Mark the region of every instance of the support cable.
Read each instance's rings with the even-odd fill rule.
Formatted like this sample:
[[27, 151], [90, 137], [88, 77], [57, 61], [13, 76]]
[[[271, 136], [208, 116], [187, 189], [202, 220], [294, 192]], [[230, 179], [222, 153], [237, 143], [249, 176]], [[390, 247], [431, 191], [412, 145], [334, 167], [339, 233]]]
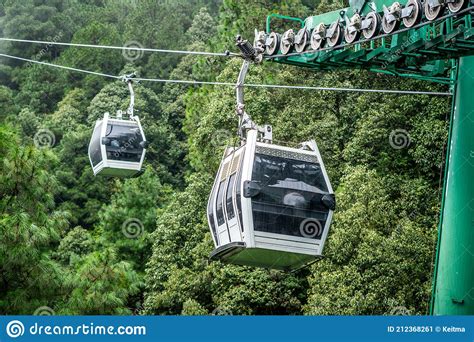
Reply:
[[149, 48], [135, 47], [123, 46], [99, 45], [90, 44], [74, 43], [70, 43], [50, 41], [44, 41], [12, 38], [0, 37], [0, 41], [6, 41], [15, 42], [36, 44], [51, 45], [63, 46], [76, 47], [93, 48], [102, 49], [110, 49], [130, 51], [156, 52], [161, 53], [171, 53], [176, 54], [197, 55], [210, 56], [227, 57], [239, 57], [238, 54], [227, 51], [221, 53], [198, 51], [174, 50], [163, 49]]
[[[262, 84], [245, 84], [245, 87], [261, 88], [280, 89], [312, 90], [319, 91], [334, 91], [349, 92], [372, 93], [378, 93], [404, 95], [422, 95], [445, 96], [451, 96], [452, 94], [448, 92], [411, 91], [405, 90], [372, 89], [356, 88], [319, 87], [314, 86], [294, 85]], [[45, 62], [9, 55], [0, 53], [0, 57], [2, 57], [38, 64], [46, 66], [58, 68], [76, 72], [95, 75], [118, 80], [123, 80], [122, 76], [114, 75], [71, 67]], [[143, 78], [137, 77], [133, 80], [147, 82], [170, 83], [194, 85], [207, 85], [228, 86], [235, 87], [236, 83], [228, 82], [204, 81], [169, 79]]]

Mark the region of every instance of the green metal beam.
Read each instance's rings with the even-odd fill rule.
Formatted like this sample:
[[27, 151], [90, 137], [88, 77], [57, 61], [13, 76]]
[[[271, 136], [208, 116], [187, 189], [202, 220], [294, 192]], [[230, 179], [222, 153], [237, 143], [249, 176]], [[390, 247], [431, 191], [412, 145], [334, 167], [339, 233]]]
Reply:
[[[403, 29], [389, 37], [380, 36], [369, 41], [329, 49], [325, 48], [301, 54], [278, 55], [269, 58], [276, 62], [319, 70], [365, 69], [376, 72], [429, 81], [450, 85], [454, 90], [444, 185], [440, 216], [439, 231], [433, 283], [433, 290], [430, 311], [436, 315], [474, 315], [474, 102], [472, 98], [474, 87], [474, 32], [473, 25], [472, 6], [456, 14], [447, 15], [432, 23], [422, 23], [411, 29]], [[329, 24], [346, 16], [351, 16], [356, 9], [363, 15], [375, 9], [380, 12], [383, 5], [389, 6], [393, 0], [376, 0], [372, 2], [361, 0], [350, 0], [351, 7], [306, 18], [303, 23], [307, 29], [312, 29], [320, 23]], [[271, 31], [270, 21], [272, 17], [294, 20], [283, 16], [272, 15], [267, 18], [267, 33]], [[407, 0], [400, 0], [401, 5], [405, 4]], [[445, 76], [451, 71], [451, 77]]]
[[435, 315], [474, 315], [474, 102], [471, 98], [474, 90], [474, 57], [462, 57], [459, 62], [450, 131], [444, 189], [441, 214], [435, 270], [431, 313]]
[[[395, 71], [400, 74], [413, 75], [417, 78], [424, 78], [428, 80], [432, 77], [443, 77], [450, 71], [447, 61], [474, 54], [474, 38], [473, 19], [470, 12], [471, 8], [467, 8], [456, 14], [447, 14], [434, 22], [427, 22], [426, 20], [410, 29], [401, 27], [400, 31], [389, 36], [381, 34], [368, 40], [362, 40], [354, 44], [347, 44], [343, 43], [332, 48], [325, 45], [316, 51], [307, 48], [307, 52], [300, 54], [291, 51], [286, 55], [282, 55], [280, 50], [276, 55], [265, 57], [277, 62], [312, 68], [316, 70], [328, 70], [350, 68]], [[300, 19], [272, 14], [267, 17], [267, 32], [272, 31], [271, 18], [287, 19], [304, 23], [305, 29], [310, 30], [322, 22], [327, 26], [336, 21], [343, 22], [345, 16], [351, 17], [356, 9], [349, 7], [338, 10], [308, 17], [304, 21]], [[389, 6], [393, 0], [378, 0], [371, 2], [366, 2], [362, 0], [354, 0], [350, 2], [357, 5], [363, 15], [375, 9], [381, 11], [383, 5]], [[402, 5], [407, 1], [401, 1]]]

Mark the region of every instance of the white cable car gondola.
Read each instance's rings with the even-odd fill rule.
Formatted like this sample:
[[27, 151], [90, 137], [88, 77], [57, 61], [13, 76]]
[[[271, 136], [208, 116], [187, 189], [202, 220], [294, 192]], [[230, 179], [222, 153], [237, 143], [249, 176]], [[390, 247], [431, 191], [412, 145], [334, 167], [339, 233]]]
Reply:
[[131, 95], [131, 101], [127, 113], [130, 119], [122, 119], [122, 111], [117, 111], [117, 118], [111, 118], [109, 113], [105, 113], [104, 118], [96, 122], [89, 146], [89, 157], [92, 168], [95, 175], [99, 174], [108, 176], [127, 177], [133, 176], [141, 172], [143, 162], [145, 155], [147, 144], [143, 130], [138, 117], [133, 115], [134, 101], [134, 95], [131, 77], [129, 76], [124, 79], [128, 84]]
[[335, 207], [335, 198], [325, 168], [315, 141], [304, 142], [300, 148], [291, 148], [272, 144], [272, 127], [267, 125], [259, 128], [244, 111], [243, 100], [243, 82], [249, 66], [249, 61], [245, 60], [242, 67], [237, 85], [237, 110], [240, 120], [240, 128], [241, 146], [226, 149], [209, 198], [207, 210], [208, 222], [216, 249], [211, 253], [210, 260], [220, 260], [228, 263], [286, 270], [292, 270], [305, 265], [321, 256]]
[[208, 219], [216, 248], [211, 255], [211, 259], [218, 259], [230, 263], [287, 270], [295, 269], [306, 264], [321, 255], [331, 222], [335, 201], [333, 192], [316, 144], [313, 140], [303, 144], [301, 149], [291, 148], [258, 141], [259, 130], [248, 130], [245, 144], [237, 148], [228, 148], [222, 160], [208, 204]]

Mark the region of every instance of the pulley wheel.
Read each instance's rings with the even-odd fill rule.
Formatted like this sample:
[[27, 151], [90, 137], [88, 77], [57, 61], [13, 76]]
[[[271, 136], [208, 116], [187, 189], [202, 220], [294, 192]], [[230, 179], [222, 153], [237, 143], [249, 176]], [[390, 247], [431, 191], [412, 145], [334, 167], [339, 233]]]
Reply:
[[400, 25], [400, 21], [398, 20], [393, 20], [392, 22], [388, 22], [388, 19], [386, 15], [385, 14], [382, 18], [382, 28], [384, 33], [388, 34], [394, 32]]
[[280, 42], [281, 37], [279, 33], [273, 32], [271, 32], [267, 40], [266, 45], [266, 54], [269, 55], [273, 55], [277, 52], [279, 48]]
[[308, 43], [308, 37], [309, 35], [307, 30], [305, 29], [307, 28], [303, 28], [299, 30], [295, 38], [295, 50], [298, 52], [303, 52], [305, 49]]
[[406, 5], [406, 7], [413, 6], [412, 13], [407, 17], [403, 18], [403, 22], [405, 27], [410, 28], [414, 26], [420, 22], [422, 13], [422, 6], [419, 0], [409, 0]]
[[431, 7], [428, 0], [425, 0], [424, 6], [424, 10], [426, 18], [430, 21], [432, 21], [440, 17], [443, 11], [443, 5], [431, 8]]
[[290, 29], [284, 33], [281, 39], [280, 49], [283, 55], [284, 54], [285, 55], [289, 53], [294, 43], [295, 37], [295, 35], [293, 29]]
[[449, 2], [448, 5], [450, 12], [455, 13], [459, 12], [461, 10], [465, 7], [468, 2], [468, 0], [456, 0], [453, 2]]
[[266, 31], [259, 31], [255, 30], [255, 33], [253, 46], [256, 48], [260, 49], [265, 48], [265, 43], [267, 36], [265, 32]]
[[327, 38], [327, 44], [329, 47], [333, 47], [339, 44], [341, 44], [340, 43], [342, 39], [342, 30], [340, 24], [339, 26], [339, 22], [333, 22], [328, 30], [330, 31], [333, 30], [333, 32], [332, 36]]
[[318, 49], [324, 44], [326, 31], [326, 26], [322, 23], [319, 24], [314, 28], [312, 33], [310, 42], [312, 50], [316, 50]]
[[380, 30], [381, 20], [382, 20], [380, 14], [376, 12], [371, 12], [366, 16], [365, 20], [369, 20], [370, 24], [368, 28], [362, 30], [363, 36], [367, 39], [369, 39], [375, 36]]
[[344, 37], [346, 42], [348, 43], [352, 43], [358, 39], [360, 35], [360, 31], [356, 30], [351, 33], [350, 34], [349, 29], [350, 28], [346, 27], [344, 33]]

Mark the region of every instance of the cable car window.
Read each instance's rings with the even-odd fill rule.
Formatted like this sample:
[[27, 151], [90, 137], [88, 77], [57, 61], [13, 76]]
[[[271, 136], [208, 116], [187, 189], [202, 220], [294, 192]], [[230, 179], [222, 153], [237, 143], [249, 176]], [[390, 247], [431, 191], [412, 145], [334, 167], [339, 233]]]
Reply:
[[129, 125], [113, 123], [108, 124], [105, 136], [107, 139], [106, 150], [108, 159], [133, 162], [140, 162], [143, 151], [143, 147], [139, 146], [143, 139], [138, 125]]
[[89, 155], [93, 166], [95, 166], [101, 162], [102, 161], [101, 148], [101, 136], [100, 138], [102, 127], [102, 122], [96, 126], [94, 130], [89, 148]]
[[218, 241], [217, 237], [217, 233], [214, 220], [214, 214], [212, 209], [212, 205], [215, 197], [215, 191], [213, 191], [210, 201], [209, 201], [207, 210], [208, 212], [208, 217], [210, 224], [212, 232], [216, 241]]
[[220, 182], [218, 191], [216, 207], [216, 213], [217, 221], [219, 226], [225, 223], [225, 220], [223, 210], [223, 198], [225, 187], [225, 178], [224, 180]]
[[[322, 196], [327, 193], [327, 187], [320, 164], [261, 154], [256, 154], [253, 168], [252, 181], [257, 182], [261, 189], [258, 195], [252, 197], [252, 207], [255, 230], [273, 233], [303, 237], [300, 226], [303, 221], [309, 218], [319, 222], [323, 228], [329, 211], [324, 206], [321, 201]], [[320, 238], [322, 234], [322, 228], [319, 233], [312, 238]]]
[[226, 195], [226, 208], [228, 221], [234, 218], [235, 216], [234, 208], [232, 200], [234, 181], [235, 183], [235, 178], [236, 174], [235, 173], [230, 176], [227, 188]]
[[[241, 195], [241, 185], [242, 171], [243, 163], [241, 163], [240, 168], [238, 171], [237, 183], [236, 190], [236, 197], [237, 209], [239, 217], [241, 230], [243, 233], [244, 229], [242, 221], [242, 214]], [[242, 152], [242, 159], [244, 155]]]

